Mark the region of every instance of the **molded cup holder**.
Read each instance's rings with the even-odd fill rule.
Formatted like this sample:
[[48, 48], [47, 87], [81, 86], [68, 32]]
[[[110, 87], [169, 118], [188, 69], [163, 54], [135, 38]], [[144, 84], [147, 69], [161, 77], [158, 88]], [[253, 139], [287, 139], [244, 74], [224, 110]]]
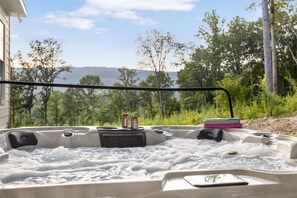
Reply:
[[74, 131], [68, 130], [67, 130], [63, 132], [63, 136], [66, 137], [72, 137], [74, 135]]

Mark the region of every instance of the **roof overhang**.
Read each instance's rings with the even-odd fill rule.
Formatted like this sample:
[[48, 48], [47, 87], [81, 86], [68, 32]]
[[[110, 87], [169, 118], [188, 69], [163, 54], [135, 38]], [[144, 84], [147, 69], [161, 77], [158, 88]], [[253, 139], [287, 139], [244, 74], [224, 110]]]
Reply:
[[9, 16], [24, 17], [28, 16], [27, 15], [27, 10], [23, 0], [1, 0], [0, 2], [0, 6], [6, 11]]

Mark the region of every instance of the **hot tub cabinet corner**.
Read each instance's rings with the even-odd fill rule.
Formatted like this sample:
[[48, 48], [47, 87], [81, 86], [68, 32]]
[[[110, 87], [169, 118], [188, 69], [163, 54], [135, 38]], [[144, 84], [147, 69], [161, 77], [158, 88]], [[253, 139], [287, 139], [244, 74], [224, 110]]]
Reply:
[[280, 135], [276, 137], [277, 141], [277, 150], [278, 150], [285, 154], [287, 158], [292, 159], [296, 159], [297, 157], [297, 138], [295, 137], [283, 135]]

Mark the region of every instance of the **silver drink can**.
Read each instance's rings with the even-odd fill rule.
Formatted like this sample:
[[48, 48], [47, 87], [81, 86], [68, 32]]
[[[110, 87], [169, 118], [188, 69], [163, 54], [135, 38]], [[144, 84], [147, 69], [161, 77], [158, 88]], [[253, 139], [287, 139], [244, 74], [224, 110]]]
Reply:
[[135, 116], [134, 115], [131, 119], [131, 129], [138, 129], [138, 118]]
[[123, 128], [127, 128], [129, 124], [129, 118], [128, 114], [123, 114], [122, 117], [122, 126]]

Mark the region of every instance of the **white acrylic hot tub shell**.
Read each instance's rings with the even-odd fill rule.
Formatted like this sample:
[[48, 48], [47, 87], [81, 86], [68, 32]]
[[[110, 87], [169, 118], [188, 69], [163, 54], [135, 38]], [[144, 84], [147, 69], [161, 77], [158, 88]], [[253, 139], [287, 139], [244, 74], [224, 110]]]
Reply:
[[[0, 198], [85, 198], [114, 197], [131, 198], [135, 197], [150, 198], [169, 198], [186, 197], [209, 198], [219, 197], [222, 198], [230, 198], [234, 197], [247, 198], [296, 198], [297, 190], [296, 186], [297, 180], [297, 174], [276, 174], [257, 171], [245, 170], [201, 170], [197, 171], [190, 171], [168, 172], [162, 179], [156, 180], [125, 180], [103, 181], [95, 183], [74, 184], [54, 185], [47, 185], [20, 187], [15, 188], [11, 187], [1, 187], [0, 192]], [[200, 188], [192, 186], [188, 182], [184, 180], [184, 176], [190, 175], [209, 174], [216, 174], [219, 173], [228, 173], [237, 175], [249, 182], [249, 185]]]
[[[0, 188], [0, 198], [87, 198], [110, 197], [125, 197], [130, 198], [134, 197], [153, 198], [189, 197], [206, 198], [216, 197], [227, 198], [237, 197], [244, 198], [297, 198], [297, 173], [293, 172], [285, 173], [273, 173], [249, 170], [231, 170], [196, 170], [169, 172], [161, 179], [149, 179], [129, 180], [125, 179], [117, 180], [100, 181], [91, 183], [63, 184], [54, 185], [20, 186], [14, 187], [2, 185]], [[38, 147], [55, 147], [59, 146], [72, 147], [88, 146], [97, 147], [101, 146], [96, 128], [94, 127], [70, 127], [71, 129], [76, 130], [73, 137], [63, 137], [63, 131], [68, 130], [69, 127], [41, 127], [37, 128], [27, 128], [25, 129], [36, 131], [36, 135], [38, 139]], [[260, 136], [264, 134], [270, 137], [270, 146], [286, 154], [288, 158], [297, 158], [297, 138], [294, 137], [261, 132], [245, 129], [227, 129], [223, 135], [223, 139], [229, 141], [241, 141], [245, 135], [254, 136], [257, 138], [247, 138], [247, 141], [258, 141]], [[219, 173], [229, 173], [238, 175], [249, 182], [249, 185], [243, 186], [229, 186], [223, 187], [201, 188], [192, 186], [184, 180], [184, 176], [190, 175], [209, 174], [216, 174]], [[146, 137], [147, 144], [157, 144], [173, 137], [184, 138], [197, 138], [201, 126], [155, 126], [146, 128], [147, 132]], [[158, 134], [153, 131], [157, 129], [164, 130], [163, 134]], [[4, 149], [10, 149], [8, 143]]]

